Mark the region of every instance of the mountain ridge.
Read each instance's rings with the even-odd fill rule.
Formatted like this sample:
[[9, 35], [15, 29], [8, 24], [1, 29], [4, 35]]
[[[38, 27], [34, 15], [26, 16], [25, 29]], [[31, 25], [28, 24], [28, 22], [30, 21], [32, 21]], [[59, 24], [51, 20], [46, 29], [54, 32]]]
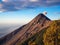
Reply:
[[51, 23], [47, 28], [43, 29], [29, 38], [21, 43], [22, 44], [19, 43], [19, 41], [17, 45], [56, 45], [60, 45], [60, 20], [55, 20], [51, 22]]
[[40, 31], [44, 28], [48, 27], [51, 22], [51, 20], [43, 14], [41, 13], [37, 16], [31, 21], [27, 24], [24, 25], [18, 29], [17, 29], [11, 33], [0, 39], [0, 44], [3, 45], [16, 45], [18, 41], [19, 42], [20, 41], [21, 42], [28, 38], [29, 37]]

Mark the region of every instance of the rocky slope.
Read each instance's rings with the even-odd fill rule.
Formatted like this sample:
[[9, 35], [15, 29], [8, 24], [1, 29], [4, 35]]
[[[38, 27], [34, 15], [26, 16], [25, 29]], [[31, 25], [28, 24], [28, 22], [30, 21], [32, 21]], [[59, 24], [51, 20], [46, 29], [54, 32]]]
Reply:
[[47, 27], [48, 27], [51, 22], [51, 20], [43, 14], [40, 14], [33, 19], [33, 20], [28, 23], [29, 24], [24, 25], [18, 29], [17, 29], [11, 33], [0, 39], [0, 45], [17, 45], [19, 42], [21, 45], [22, 42], [29, 38], [43, 29]]
[[19, 42], [17, 45], [60, 45], [60, 20], [54, 20], [56, 21], [52, 21], [51, 25], [46, 28], [43, 29], [29, 38], [20, 44]]

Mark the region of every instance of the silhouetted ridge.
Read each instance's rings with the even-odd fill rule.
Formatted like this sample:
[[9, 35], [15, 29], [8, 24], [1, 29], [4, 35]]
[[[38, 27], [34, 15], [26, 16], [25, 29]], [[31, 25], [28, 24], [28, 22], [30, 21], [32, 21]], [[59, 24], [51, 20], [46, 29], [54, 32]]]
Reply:
[[44, 18], [45, 16], [46, 19], [51, 21], [48, 17], [41, 13], [36, 17], [40, 17], [40, 16]]

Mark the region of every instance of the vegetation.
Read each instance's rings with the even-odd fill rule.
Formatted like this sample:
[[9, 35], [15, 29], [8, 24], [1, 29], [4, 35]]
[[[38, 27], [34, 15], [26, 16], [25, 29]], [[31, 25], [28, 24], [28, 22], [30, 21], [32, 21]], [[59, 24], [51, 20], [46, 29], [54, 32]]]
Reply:
[[44, 45], [43, 40], [43, 35], [46, 29], [41, 30], [39, 33], [37, 33], [25, 41], [21, 44], [19, 45]]
[[28, 39], [22, 43], [21, 44], [17, 43], [19, 44], [17, 45], [60, 45], [60, 20], [55, 20], [57, 21], [53, 21], [50, 26], [45, 29], [41, 30], [38, 34], [37, 32], [36, 34], [32, 36]]
[[44, 32], [43, 39], [44, 37], [43, 43], [44, 41], [44, 45], [60, 45], [60, 20], [58, 21], [53, 21], [47, 30], [45, 34]]

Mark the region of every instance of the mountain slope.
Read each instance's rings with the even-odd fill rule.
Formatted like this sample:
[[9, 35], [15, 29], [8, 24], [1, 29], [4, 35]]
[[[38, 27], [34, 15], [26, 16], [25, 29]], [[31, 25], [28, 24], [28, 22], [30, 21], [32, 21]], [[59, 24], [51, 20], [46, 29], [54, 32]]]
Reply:
[[43, 40], [45, 45], [60, 45], [60, 20], [55, 20], [57, 21], [53, 21], [51, 25], [50, 24], [49, 29], [48, 27], [46, 33], [44, 33], [43, 38], [44, 36], [44, 40]]
[[43, 14], [39, 14], [39, 15], [35, 17], [32, 21], [25, 25], [16, 30], [11, 33], [0, 39], [0, 44], [3, 45], [17, 45], [19, 41], [21, 43], [32, 36], [36, 33], [47, 27], [48, 27], [51, 22], [51, 20]]
[[51, 25], [44, 29], [43, 29], [28, 39], [24, 41], [24, 42], [20, 44], [19, 43], [16, 45], [60, 45], [60, 20], [55, 20], [57, 21], [52, 21]]

